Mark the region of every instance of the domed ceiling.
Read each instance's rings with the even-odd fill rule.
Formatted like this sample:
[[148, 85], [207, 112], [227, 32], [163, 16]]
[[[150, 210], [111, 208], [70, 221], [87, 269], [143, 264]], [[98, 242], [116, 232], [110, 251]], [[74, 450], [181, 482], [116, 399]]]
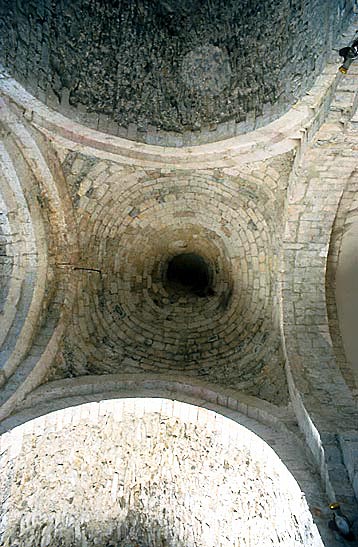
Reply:
[[11, 74], [33, 94], [62, 113], [97, 129], [138, 141], [174, 146], [215, 141], [260, 127], [284, 113], [310, 86], [322, 67], [336, 37], [347, 21], [349, 11], [344, 0], [210, 0], [92, 0], [54, 1], [0, 0], [0, 40], [2, 61]]

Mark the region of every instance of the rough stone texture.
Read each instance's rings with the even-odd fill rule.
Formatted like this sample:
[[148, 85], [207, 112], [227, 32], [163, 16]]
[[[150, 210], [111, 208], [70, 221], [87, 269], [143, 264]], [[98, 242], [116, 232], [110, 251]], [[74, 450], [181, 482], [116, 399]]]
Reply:
[[[334, 220], [345, 188], [351, 187], [357, 189], [357, 181], [355, 175], [356, 157], [355, 144], [356, 135], [348, 128], [344, 130], [345, 125], [354, 112], [357, 76], [357, 68], [351, 70], [349, 79], [341, 82], [342, 89], [338, 88], [335, 100], [332, 104], [327, 123], [323, 125], [310, 148], [295, 168], [288, 192], [287, 210], [288, 214], [284, 245], [284, 286], [283, 290], [284, 310], [284, 328], [287, 349], [292, 355], [295, 363], [294, 372], [301, 383], [300, 389], [312, 410], [317, 409], [319, 414], [320, 403], [324, 401], [334, 406], [338, 397], [340, 402], [340, 411], [347, 411], [345, 428], [355, 421], [355, 412], [352, 406], [352, 395], [341, 376], [336, 376], [334, 369], [335, 359], [329, 334], [326, 300], [326, 265]], [[315, 392], [309, 389], [312, 379], [318, 383]], [[341, 419], [331, 413], [333, 421], [337, 420], [336, 427]]]
[[[327, 311], [326, 286], [326, 269], [330, 243], [334, 243], [331, 256], [335, 256], [334, 239], [330, 238], [344, 190], [352, 185], [357, 190], [355, 171], [357, 163], [356, 146], [357, 137], [355, 124], [357, 67], [353, 67], [348, 77], [340, 81], [326, 122], [317, 134], [312, 144], [295, 166], [288, 191], [287, 220], [284, 240], [282, 292], [283, 302], [283, 329], [289, 374], [288, 378], [292, 402], [308, 443], [320, 468], [328, 491], [332, 497], [343, 497], [352, 504], [354, 515], [357, 511], [353, 475], [347, 485], [347, 471], [340, 453], [338, 436], [357, 431], [357, 411], [354, 395], [344, 379], [352, 375], [339, 370], [335, 358], [330, 331], [335, 336], [335, 324], [330, 328]], [[332, 310], [331, 288], [327, 288], [328, 302]]]
[[[80, 259], [71, 272], [77, 287], [72, 320], [68, 327], [63, 350], [57, 357], [54, 370], [48, 379], [103, 373], [159, 371], [182, 372], [246, 391], [279, 404], [288, 400], [279, 333], [277, 291], [277, 260], [282, 206], [288, 171], [278, 176], [278, 169], [291, 158], [279, 158], [267, 164], [261, 163], [243, 177], [229, 177], [219, 170], [207, 173], [163, 169], [151, 170], [128, 168], [71, 153], [65, 157], [64, 170], [71, 189], [78, 226]], [[212, 273], [212, 293], [199, 294], [167, 285], [166, 276], [167, 261], [183, 252], [196, 253], [207, 261]]]
[[[349, 196], [357, 193], [357, 68], [354, 64], [345, 78], [333, 63], [329, 64], [308, 95], [278, 121], [249, 134], [219, 143], [174, 149], [140, 144], [89, 129], [46, 108], [4, 72], [0, 73], [1, 153], [0, 189], [2, 197], [6, 256], [13, 257], [12, 292], [7, 276], [2, 282], [5, 313], [0, 314], [0, 335], [6, 336], [0, 355], [2, 361], [0, 418], [2, 431], [55, 408], [129, 394], [141, 396], [141, 387], [155, 397], [162, 389], [169, 398], [191, 394], [198, 405], [220, 404], [230, 413], [245, 407], [245, 414], [283, 428], [281, 437], [270, 441], [281, 446], [288, 422], [291, 431], [301, 430], [329, 500], [343, 502], [345, 513], [356, 518], [357, 470], [356, 461], [357, 411], [351, 366], [347, 359], [337, 359], [341, 325], [333, 317], [340, 228], [346, 227], [355, 207]], [[206, 260], [210, 274], [210, 291], [199, 294], [169, 282], [165, 274], [169, 259], [182, 251], [196, 254]], [[194, 55], [187, 56], [188, 76], [199, 58], [208, 51], [203, 43]], [[225, 83], [228, 72], [225, 57], [211, 50], [223, 71], [220, 77]], [[326, 545], [338, 545], [340, 540], [328, 531], [325, 515]], [[307, 460], [295, 449], [291, 458], [303, 461], [303, 472], [307, 472]], [[352, 27], [341, 46], [356, 32]], [[195, 92], [205, 93], [205, 81]], [[208, 85], [221, 85], [213, 76]], [[304, 491], [313, 486], [308, 479]]]
[[273, 451], [260, 439], [246, 429], [209, 411], [177, 402], [145, 399], [107, 402], [88, 405], [55, 413], [15, 430], [2, 445], [0, 476], [6, 490], [7, 500], [2, 510], [1, 544], [5, 547], [27, 547], [31, 545], [73, 547], [101, 545], [135, 547], [138, 543], [155, 547], [195, 545], [199, 547], [254, 546], [268, 547], [278, 545], [314, 547], [323, 546], [298, 485]]
[[307, 91], [322, 68], [334, 43], [352, 14], [353, 0], [257, 1], [173, 1], [125, 0], [108, 3], [97, 0], [78, 0], [71, 2], [0, 0], [0, 40], [2, 60], [14, 76], [33, 93], [49, 105], [96, 128], [133, 139], [158, 144], [178, 145], [214, 141], [259, 127], [277, 117]]
[[0, 147], [1, 209], [6, 236], [5, 252], [12, 262], [12, 274], [10, 280], [5, 269], [0, 270], [6, 275], [2, 278], [3, 289], [0, 300], [4, 300], [0, 316], [0, 385], [5, 386], [0, 392], [1, 405], [10, 400], [13, 393], [23, 382], [26, 375], [30, 385], [33, 381], [31, 374], [35, 368], [42, 369], [41, 359], [46, 361], [52, 357], [51, 340], [57, 340], [56, 326], [60, 317], [65, 311], [64, 293], [60, 278], [55, 278], [53, 267], [55, 252], [58, 260], [65, 250], [67, 257], [71, 251], [71, 231], [69, 227], [67, 215], [59, 205], [60, 200], [65, 204], [66, 196], [60, 193], [49, 166], [51, 162], [51, 152], [44, 158], [42, 151], [43, 140], [39, 138], [37, 142], [27, 129], [18, 122], [18, 117], [9, 111], [5, 111], [1, 102], [1, 121], [2, 141]]

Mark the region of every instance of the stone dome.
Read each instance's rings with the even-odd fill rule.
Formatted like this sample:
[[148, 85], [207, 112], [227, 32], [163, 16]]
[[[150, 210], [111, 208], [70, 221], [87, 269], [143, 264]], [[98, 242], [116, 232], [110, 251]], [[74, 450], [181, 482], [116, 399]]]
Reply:
[[[80, 375], [85, 368], [89, 373], [123, 371], [127, 372], [156, 371], [159, 363], [162, 370], [199, 376], [231, 386], [244, 387], [251, 393], [272, 400], [284, 402], [287, 396], [283, 356], [279, 336], [277, 292], [277, 260], [273, 257], [278, 244], [275, 233], [280, 222], [279, 204], [271, 191], [262, 189], [254, 180], [230, 179], [218, 170], [214, 175], [144, 170], [128, 176], [116, 165], [98, 164], [91, 169], [85, 159], [73, 154], [67, 158], [66, 171], [69, 175], [79, 168], [84, 174], [73, 198], [80, 221], [80, 237], [81, 256], [91, 257], [91, 264], [97, 271], [78, 270], [73, 273], [79, 312], [73, 315], [72, 325], [66, 338], [66, 346], [53, 377], [64, 374]], [[94, 225], [90, 219], [94, 213], [97, 221]]]
[[112, 2], [97, 0], [75, 0], [71, 2], [36, 2], [0, 0], [0, 42], [3, 63], [30, 92], [55, 109], [94, 128], [142, 142], [176, 146], [216, 141], [263, 126], [283, 113], [307, 91], [322, 68], [332, 47], [345, 22], [349, 11], [345, 1], [231, 0], [179, 0], [116, 0]]
[[[69, 547], [75, 536], [79, 547], [152, 545], [191, 545], [191, 518], [204, 533], [202, 547], [231, 546], [233, 534], [241, 546], [264, 547], [260, 537], [252, 538], [242, 527], [235, 533], [236, 504], [247, 501], [269, 545], [335, 547], [345, 543], [329, 525], [329, 503], [339, 501], [346, 516], [355, 522], [358, 514], [358, 377], [356, 331], [357, 243], [357, 195], [358, 61], [343, 76], [337, 53], [357, 32], [356, 0], [280, 0], [276, 2], [163, 1], [35, 0], [0, 1], [0, 297], [0, 485], [0, 544], [28, 547], [33, 541], [42, 547], [59, 547], [63, 530]], [[130, 517], [119, 531], [122, 497], [117, 494], [117, 467], [140, 475], [148, 462], [152, 476], [129, 501]], [[177, 488], [192, 488], [195, 507], [186, 504], [185, 495], [168, 504], [155, 480], [168, 474], [177, 455], [186, 471], [166, 491], [171, 499]], [[171, 448], [150, 453], [152, 439], [159, 438], [163, 420], [175, 416], [181, 420], [163, 439]], [[226, 504], [220, 504], [224, 519], [218, 518], [214, 485], [217, 478], [221, 488], [236, 482]], [[63, 500], [62, 488], [76, 464], [82, 476], [71, 475], [76, 496]], [[92, 486], [98, 478], [103, 492], [101, 517], [93, 528], [97, 505]], [[198, 482], [197, 456], [212, 486], [203, 489]], [[221, 415], [231, 420], [237, 432], [231, 440]], [[50, 497], [38, 497], [39, 483], [51, 490]], [[93, 461], [91, 480], [87, 481], [87, 457]], [[275, 516], [279, 505], [287, 517], [283, 523]], [[114, 458], [108, 468], [101, 459], [106, 453]], [[245, 427], [263, 440], [248, 436], [245, 449]], [[243, 480], [242, 501], [237, 498], [240, 476]], [[77, 495], [82, 485], [90, 504]], [[132, 497], [131, 475], [124, 491]], [[273, 474], [275, 461], [286, 472]], [[210, 522], [218, 533], [209, 541]], [[291, 475], [294, 481], [284, 486], [282, 477]], [[135, 454], [144, 448], [139, 469]], [[153, 495], [145, 502], [147, 485]], [[125, 457], [115, 462], [126, 445]], [[183, 440], [183, 451], [174, 451]], [[53, 514], [50, 499], [59, 511]]]

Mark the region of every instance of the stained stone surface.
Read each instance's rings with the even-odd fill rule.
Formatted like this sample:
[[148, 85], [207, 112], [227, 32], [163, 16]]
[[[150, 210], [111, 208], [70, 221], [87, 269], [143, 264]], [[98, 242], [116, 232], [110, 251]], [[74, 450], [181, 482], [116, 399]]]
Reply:
[[253, 0], [227, 0], [178, 1], [118, 0], [109, 3], [98, 0], [53, 1], [49, 0], [0, 0], [0, 36], [1, 60], [14, 76], [31, 92], [52, 107], [93, 127], [132, 139], [151, 143], [177, 146], [212, 141], [248, 131], [263, 125], [282, 114], [310, 87], [322, 68], [334, 43], [351, 16], [353, 0]]

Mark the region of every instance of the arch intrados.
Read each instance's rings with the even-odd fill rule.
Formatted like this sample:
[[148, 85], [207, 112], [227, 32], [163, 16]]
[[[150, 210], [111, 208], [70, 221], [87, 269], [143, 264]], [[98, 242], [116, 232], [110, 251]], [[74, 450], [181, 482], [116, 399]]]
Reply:
[[[31, 419], [29, 409], [27, 413], [27, 424], [25, 414], [18, 415], [17, 419], [23, 420], [23, 424], [12, 429], [0, 439], [2, 454], [8, 447], [13, 458], [20, 455], [23, 439], [27, 435], [41, 436], [51, 432], [60, 437], [62, 430], [69, 426], [76, 426], [80, 423], [86, 427], [99, 423], [103, 416], [112, 417], [116, 421], [125, 421], [128, 415], [136, 421], [144, 415], [154, 413], [162, 417], [173, 417], [180, 421], [212, 432], [216, 441], [227, 447], [232, 446], [239, 450], [248, 449], [257, 462], [261, 462], [263, 472], [280, 476], [279, 490], [283, 492], [283, 499], [286, 499], [284, 491], [290, 492], [292, 499], [292, 510], [294, 515], [303, 502], [306, 519], [311, 520], [306, 502], [302, 500], [301, 489], [294, 475], [277, 453], [264, 438], [264, 431], [258, 422], [226, 408], [217, 403], [210, 403], [204, 400], [188, 403], [189, 396], [182, 393], [176, 393], [176, 398], [161, 397], [157, 394], [150, 397], [150, 390], [146, 390], [146, 397], [136, 397], [126, 389], [125, 393], [116, 392], [107, 394], [108, 399], [104, 399], [104, 394], [80, 395], [57, 399], [57, 407], [63, 406], [62, 410], [46, 412], [52, 407], [49, 400], [36, 407], [36, 412], [42, 415], [36, 419]], [[316, 526], [311, 521], [310, 532], [315, 538], [315, 546], [322, 545]], [[302, 530], [307, 528], [301, 521]], [[303, 516], [300, 509], [297, 515]], [[177, 401], [181, 398], [187, 401]], [[213, 407], [207, 409], [204, 405]]]

